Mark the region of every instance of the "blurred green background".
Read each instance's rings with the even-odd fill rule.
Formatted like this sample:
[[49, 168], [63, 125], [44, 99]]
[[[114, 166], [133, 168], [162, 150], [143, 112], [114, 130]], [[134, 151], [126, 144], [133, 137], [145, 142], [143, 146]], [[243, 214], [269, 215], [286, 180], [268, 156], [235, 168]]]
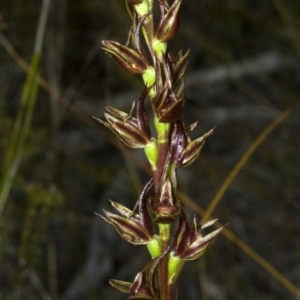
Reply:
[[[108, 198], [133, 207], [142, 187], [149, 177], [147, 164], [141, 151], [128, 149], [118, 143], [111, 133], [90, 117], [102, 118], [104, 103], [128, 111], [143, 87], [140, 77], [124, 73], [100, 48], [101, 40], [109, 38], [125, 44], [131, 23], [122, 0], [72, 0], [50, 1], [42, 51], [40, 55], [40, 85], [35, 88], [35, 80], [31, 81], [31, 92], [32, 120], [25, 126], [23, 122], [15, 124], [18, 116], [26, 116], [28, 106], [22, 104], [25, 83], [29, 84], [26, 67], [32, 60], [42, 1], [18, 0], [0, 0], [0, 155], [2, 184], [11, 182], [8, 196], [2, 201], [3, 207], [0, 218], [0, 299], [126, 299], [126, 295], [121, 294], [109, 286], [108, 279], [114, 278], [132, 281], [135, 275], [149, 259], [146, 249], [129, 245], [120, 239], [116, 232], [93, 213], [109, 208]], [[258, 299], [300, 299], [300, 237], [300, 141], [299, 137], [300, 65], [300, 0], [272, 0], [266, 1], [244, 0], [183, 0], [181, 26], [177, 37], [169, 43], [175, 54], [181, 49], [192, 49], [186, 78], [187, 88], [184, 118], [186, 124], [200, 120], [193, 134], [196, 138], [216, 126], [215, 133], [207, 142], [199, 158], [192, 166], [179, 172], [179, 186], [181, 191], [205, 210], [239, 160], [260, 134], [281, 114], [282, 119], [270, 129], [224, 194], [213, 213], [236, 236], [231, 239], [221, 234], [204, 257], [197, 261], [186, 264], [179, 282], [180, 298], [189, 300]], [[4, 177], [14, 162], [17, 167], [13, 178]], [[260, 258], [265, 259], [272, 267], [266, 270]], [[256, 252], [242, 250], [242, 242]], [[192, 211], [187, 202], [186, 211], [192, 216]], [[14, 133], [17, 142], [12, 144]]]

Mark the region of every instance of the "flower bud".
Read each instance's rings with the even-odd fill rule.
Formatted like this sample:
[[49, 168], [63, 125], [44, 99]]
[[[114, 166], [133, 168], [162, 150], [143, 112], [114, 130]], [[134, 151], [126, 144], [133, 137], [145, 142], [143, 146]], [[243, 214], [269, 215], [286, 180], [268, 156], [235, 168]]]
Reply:
[[159, 41], [164, 42], [170, 39], [176, 34], [179, 27], [179, 10], [182, 0], [175, 0], [174, 2], [168, 11], [163, 17], [160, 21], [155, 33], [155, 36]]
[[106, 40], [105, 40], [101, 43], [105, 46], [101, 48], [106, 52], [104, 53], [106, 53], [113, 57], [116, 62], [126, 70], [134, 74], [143, 74], [147, 69], [149, 65], [145, 57], [136, 51], [120, 44], [114, 41]]

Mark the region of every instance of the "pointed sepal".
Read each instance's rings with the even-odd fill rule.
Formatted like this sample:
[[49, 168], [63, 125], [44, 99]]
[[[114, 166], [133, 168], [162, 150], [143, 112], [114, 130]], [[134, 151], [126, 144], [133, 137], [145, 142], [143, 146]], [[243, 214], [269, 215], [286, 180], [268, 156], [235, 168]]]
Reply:
[[127, 282], [119, 280], [114, 279], [110, 279], [112, 280], [109, 280], [109, 283], [114, 287], [120, 291], [124, 293], [130, 293], [130, 288], [132, 284], [131, 282]]
[[180, 54], [182, 53], [180, 52], [176, 61], [176, 64], [175, 71], [172, 77], [173, 82], [173, 86], [175, 87], [180, 84], [183, 80], [188, 62], [190, 52], [189, 48], [184, 55]]
[[102, 42], [103, 46], [102, 48], [106, 54], [108, 54], [122, 67], [129, 72], [135, 74], [141, 74], [145, 73], [149, 65], [145, 57], [136, 51], [118, 43], [114, 41], [109, 40], [105, 40], [103, 41]]

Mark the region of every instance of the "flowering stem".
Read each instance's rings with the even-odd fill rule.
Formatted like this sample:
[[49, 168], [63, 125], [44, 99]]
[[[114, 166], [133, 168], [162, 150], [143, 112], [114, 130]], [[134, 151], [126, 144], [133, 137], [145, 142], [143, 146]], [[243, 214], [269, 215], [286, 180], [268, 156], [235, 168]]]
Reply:
[[[161, 294], [161, 300], [172, 300], [172, 286], [168, 284], [169, 279], [168, 277], [168, 273], [169, 255], [167, 254], [168, 255], [164, 255], [158, 267], [158, 274], [159, 286]], [[170, 225], [168, 224], [160, 224], [158, 225], [159, 229], [159, 236], [161, 241], [162, 247], [162, 253], [166, 252], [170, 246]]]
[[[138, 200], [138, 209], [131, 210], [116, 202], [111, 201], [113, 207], [118, 211], [120, 215], [116, 215], [106, 211], [101, 217], [116, 229], [123, 239], [135, 245], [146, 245], [152, 259], [142, 271], [138, 273], [132, 283], [112, 279], [110, 283], [121, 291], [132, 294], [130, 299], [173, 300], [173, 287], [182, 261], [195, 259], [202, 255], [209, 244], [211, 244], [221, 229], [215, 231], [203, 237], [201, 233], [201, 229], [213, 224], [214, 220], [203, 224], [199, 230], [195, 219], [192, 226], [184, 213], [177, 195], [177, 169], [190, 165], [198, 156], [207, 137], [211, 135], [212, 130], [193, 142], [187, 134], [196, 126], [196, 122], [186, 128], [181, 117], [185, 100], [184, 93], [185, 89], [184, 76], [189, 54], [189, 50], [185, 54], [179, 53], [176, 57], [168, 50], [167, 43], [176, 33], [179, 23], [179, 10], [182, 0], [174, 0], [171, 6], [167, 0], [156, 0], [160, 10], [159, 21], [154, 25], [153, 4], [155, 0], [126, 0], [132, 20], [131, 43], [133, 48], [108, 40], [102, 42], [104, 51], [115, 59], [117, 63], [130, 73], [142, 75], [145, 86], [144, 90], [137, 101], [135, 117], [132, 111], [128, 114], [112, 107], [106, 106], [105, 121], [98, 120], [111, 130], [123, 143], [132, 148], [143, 148], [152, 170], [152, 178], [145, 186]], [[144, 100], [148, 95], [154, 115], [153, 123], [157, 135], [152, 137], [146, 111], [144, 109]], [[178, 227], [175, 235], [171, 237], [171, 227], [179, 218]], [[153, 186], [155, 195], [148, 196]], [[144, 40], [143, 44], [140, 40], [140, 31]], [[148, 49], [142, 49], [145, 43]], [[149, 56], [152, 63], [149, 63]]]
[[158, 194], [162, 175], [164, 170], [169, 149], [169, 140], [170, 124], [166, 123], [160, 123], [158, 119], [155, 116], [154, 121], [154, 122], [157, 132], [158, 154], [158, 163], [157, 161], [158, 168], [154, 183], [155, 192], [156, 196]]

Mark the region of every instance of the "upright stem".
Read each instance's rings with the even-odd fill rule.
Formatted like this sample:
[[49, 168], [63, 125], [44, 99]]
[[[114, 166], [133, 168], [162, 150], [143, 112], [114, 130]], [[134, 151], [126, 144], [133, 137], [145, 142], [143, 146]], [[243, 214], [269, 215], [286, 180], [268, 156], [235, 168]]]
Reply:
[[154, 119], [154, 124], [156, 128], [157, 132], [158, 154], [157, 171], [154, 180], [154, 185], [156, 197], [159, 192], [159, 190], [163, 172], [164, 170], [169, 148], [170, 123], [160, 123], [156, 117]]
[[[169, 257], [169, 253], [167, 253], [162, 259], [159, 265], [158, 275], [160, 294], [161, 292], [161, 299], [159, 300], [172, 300], [172, 290], [171, 288], [172, 286], [168, 284], [168, 269]], [[168, 249], [170, 245], [170, 224], [159, 224], [159, 234], [161, 242], [162, 248], [162, 253], [165, 253]]]

